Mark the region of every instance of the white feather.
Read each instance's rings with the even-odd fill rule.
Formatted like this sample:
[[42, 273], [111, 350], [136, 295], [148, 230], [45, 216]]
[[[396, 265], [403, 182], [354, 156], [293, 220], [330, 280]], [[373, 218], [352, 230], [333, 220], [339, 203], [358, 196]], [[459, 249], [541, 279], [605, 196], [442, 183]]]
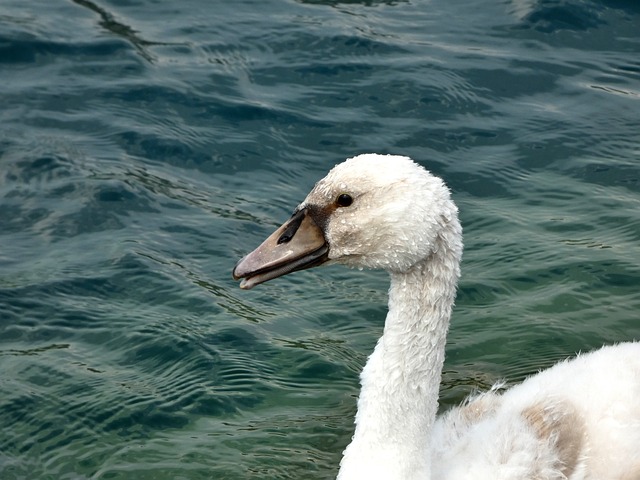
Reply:
[[445, 341], [458, 281], [462, 246], [462, 233], [455, 206], [443, 182], [406, 157], [365, 154], [337, 165], [312, 191], [302, 205], [329, 205], [343, 192], [355, 198], [351, 207], [334, 209], [325, 228], [331, 262], [362, 268], [381, 268], [390, 272], [389, 310], [383, 334], [363, 370], [354, 438], [344, 452], [338, 480], [376, 479], [393, 480], [640, 480], [640, 343], [628, 343], [610, 347], [563, 362], [500, 395], [496, 390], [481, 394], [436, 420], [439, 386], [444, 358]]

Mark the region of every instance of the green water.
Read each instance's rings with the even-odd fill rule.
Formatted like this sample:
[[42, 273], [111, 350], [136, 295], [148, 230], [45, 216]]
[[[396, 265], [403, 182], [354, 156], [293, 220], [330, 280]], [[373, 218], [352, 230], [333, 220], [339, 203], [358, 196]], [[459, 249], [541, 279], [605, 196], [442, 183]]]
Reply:
[[460, 288], [449, 337], [441, 397], [442, 409], [501, 379], [515, 382], [570, 355], [606, 344], [640, 338], [640, 85], [640, 8], [632, 1], [378, 2], [301, 1], [233, 2], [190, 0], [181, 2], [61, 0], [5, 1], [0, 14], [0, 479], [326, 479], [335, 477], [342, 450], [352, 435], [359, 372], [381, 332], [386, 311], [386, 274], [329, 267], [294, 274], [245, 292], [230, 278], [234, 263], [280, 224], [326, 171], [347, 156], [371, 151], [409, 155], [446, 180], [460, 209], [466, 243]]

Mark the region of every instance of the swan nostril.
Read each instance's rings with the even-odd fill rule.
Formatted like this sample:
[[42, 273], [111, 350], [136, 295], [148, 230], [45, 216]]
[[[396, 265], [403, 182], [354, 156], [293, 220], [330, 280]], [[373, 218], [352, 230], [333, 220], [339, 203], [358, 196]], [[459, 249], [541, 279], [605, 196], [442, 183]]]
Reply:
[[276, 243], [279, 245], [283, 243], [287, 243], [293, 238], [293, 234], [288, 234], [290, 233], [286, 232], [281, 235]]
[[305, 210], [300, 210], [293, 215], [289, 223], [284, 231], [277, 241], [278, 245], [285, 243], [287, 243], [292, 240], [299, 228], [304, 218], [305, 214]]

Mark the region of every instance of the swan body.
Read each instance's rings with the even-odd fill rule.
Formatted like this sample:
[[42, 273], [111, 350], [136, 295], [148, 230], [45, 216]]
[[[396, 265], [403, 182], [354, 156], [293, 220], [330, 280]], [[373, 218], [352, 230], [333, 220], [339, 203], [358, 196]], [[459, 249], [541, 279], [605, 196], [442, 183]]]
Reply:
[[456, 208], [444, 183], [407, 157], [368, 154], [356, 156], [336, 166], [312, 190], [290, 219], [234, 267], [234, 278], [242, 279], [241, 288], [248, 288], [288, 273], [330, 262], [361, 268], [382, 268], [390, 273], [389, 308], [383, 332], [363, 370], [354, 437], [343, 453], [338, 480], [380, 479], [398, 480], [640, 480], [640, 343], [632, 342], [606, 347], [558, 364], [499, 394], [498, 387], [469, 399], [464, 404], [436, 418], [447, 331], [456, 293], [462, 249], [462, 232]]

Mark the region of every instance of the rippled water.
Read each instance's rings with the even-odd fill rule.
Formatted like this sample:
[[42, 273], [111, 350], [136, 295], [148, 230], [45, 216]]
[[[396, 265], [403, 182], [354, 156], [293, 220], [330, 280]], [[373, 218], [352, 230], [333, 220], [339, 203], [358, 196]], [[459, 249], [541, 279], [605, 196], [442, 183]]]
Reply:
[[435, 1], [278, 1], [3, 0], [0, 14], [0, 479], [163, 479], [332, 478], [352, 431], [358, 373], [381, 331], [385, 313], [387, 279], [383, 272], [360, 272], [334, 267], [298, 273], [244, 293], [229, 276], [235, 262], [285, 219], [317, 179], [342, 158], [369, 151], [410, 155], [447, 180], [461, 209], [466, 247], [461, 288], [451, 330], [442, 389], [443, 408], [501, 378], [515, 381], [579, 350], [640, 337], [640, 60], [640, 8], [635, 1], [520, 0], [463, 2]]

